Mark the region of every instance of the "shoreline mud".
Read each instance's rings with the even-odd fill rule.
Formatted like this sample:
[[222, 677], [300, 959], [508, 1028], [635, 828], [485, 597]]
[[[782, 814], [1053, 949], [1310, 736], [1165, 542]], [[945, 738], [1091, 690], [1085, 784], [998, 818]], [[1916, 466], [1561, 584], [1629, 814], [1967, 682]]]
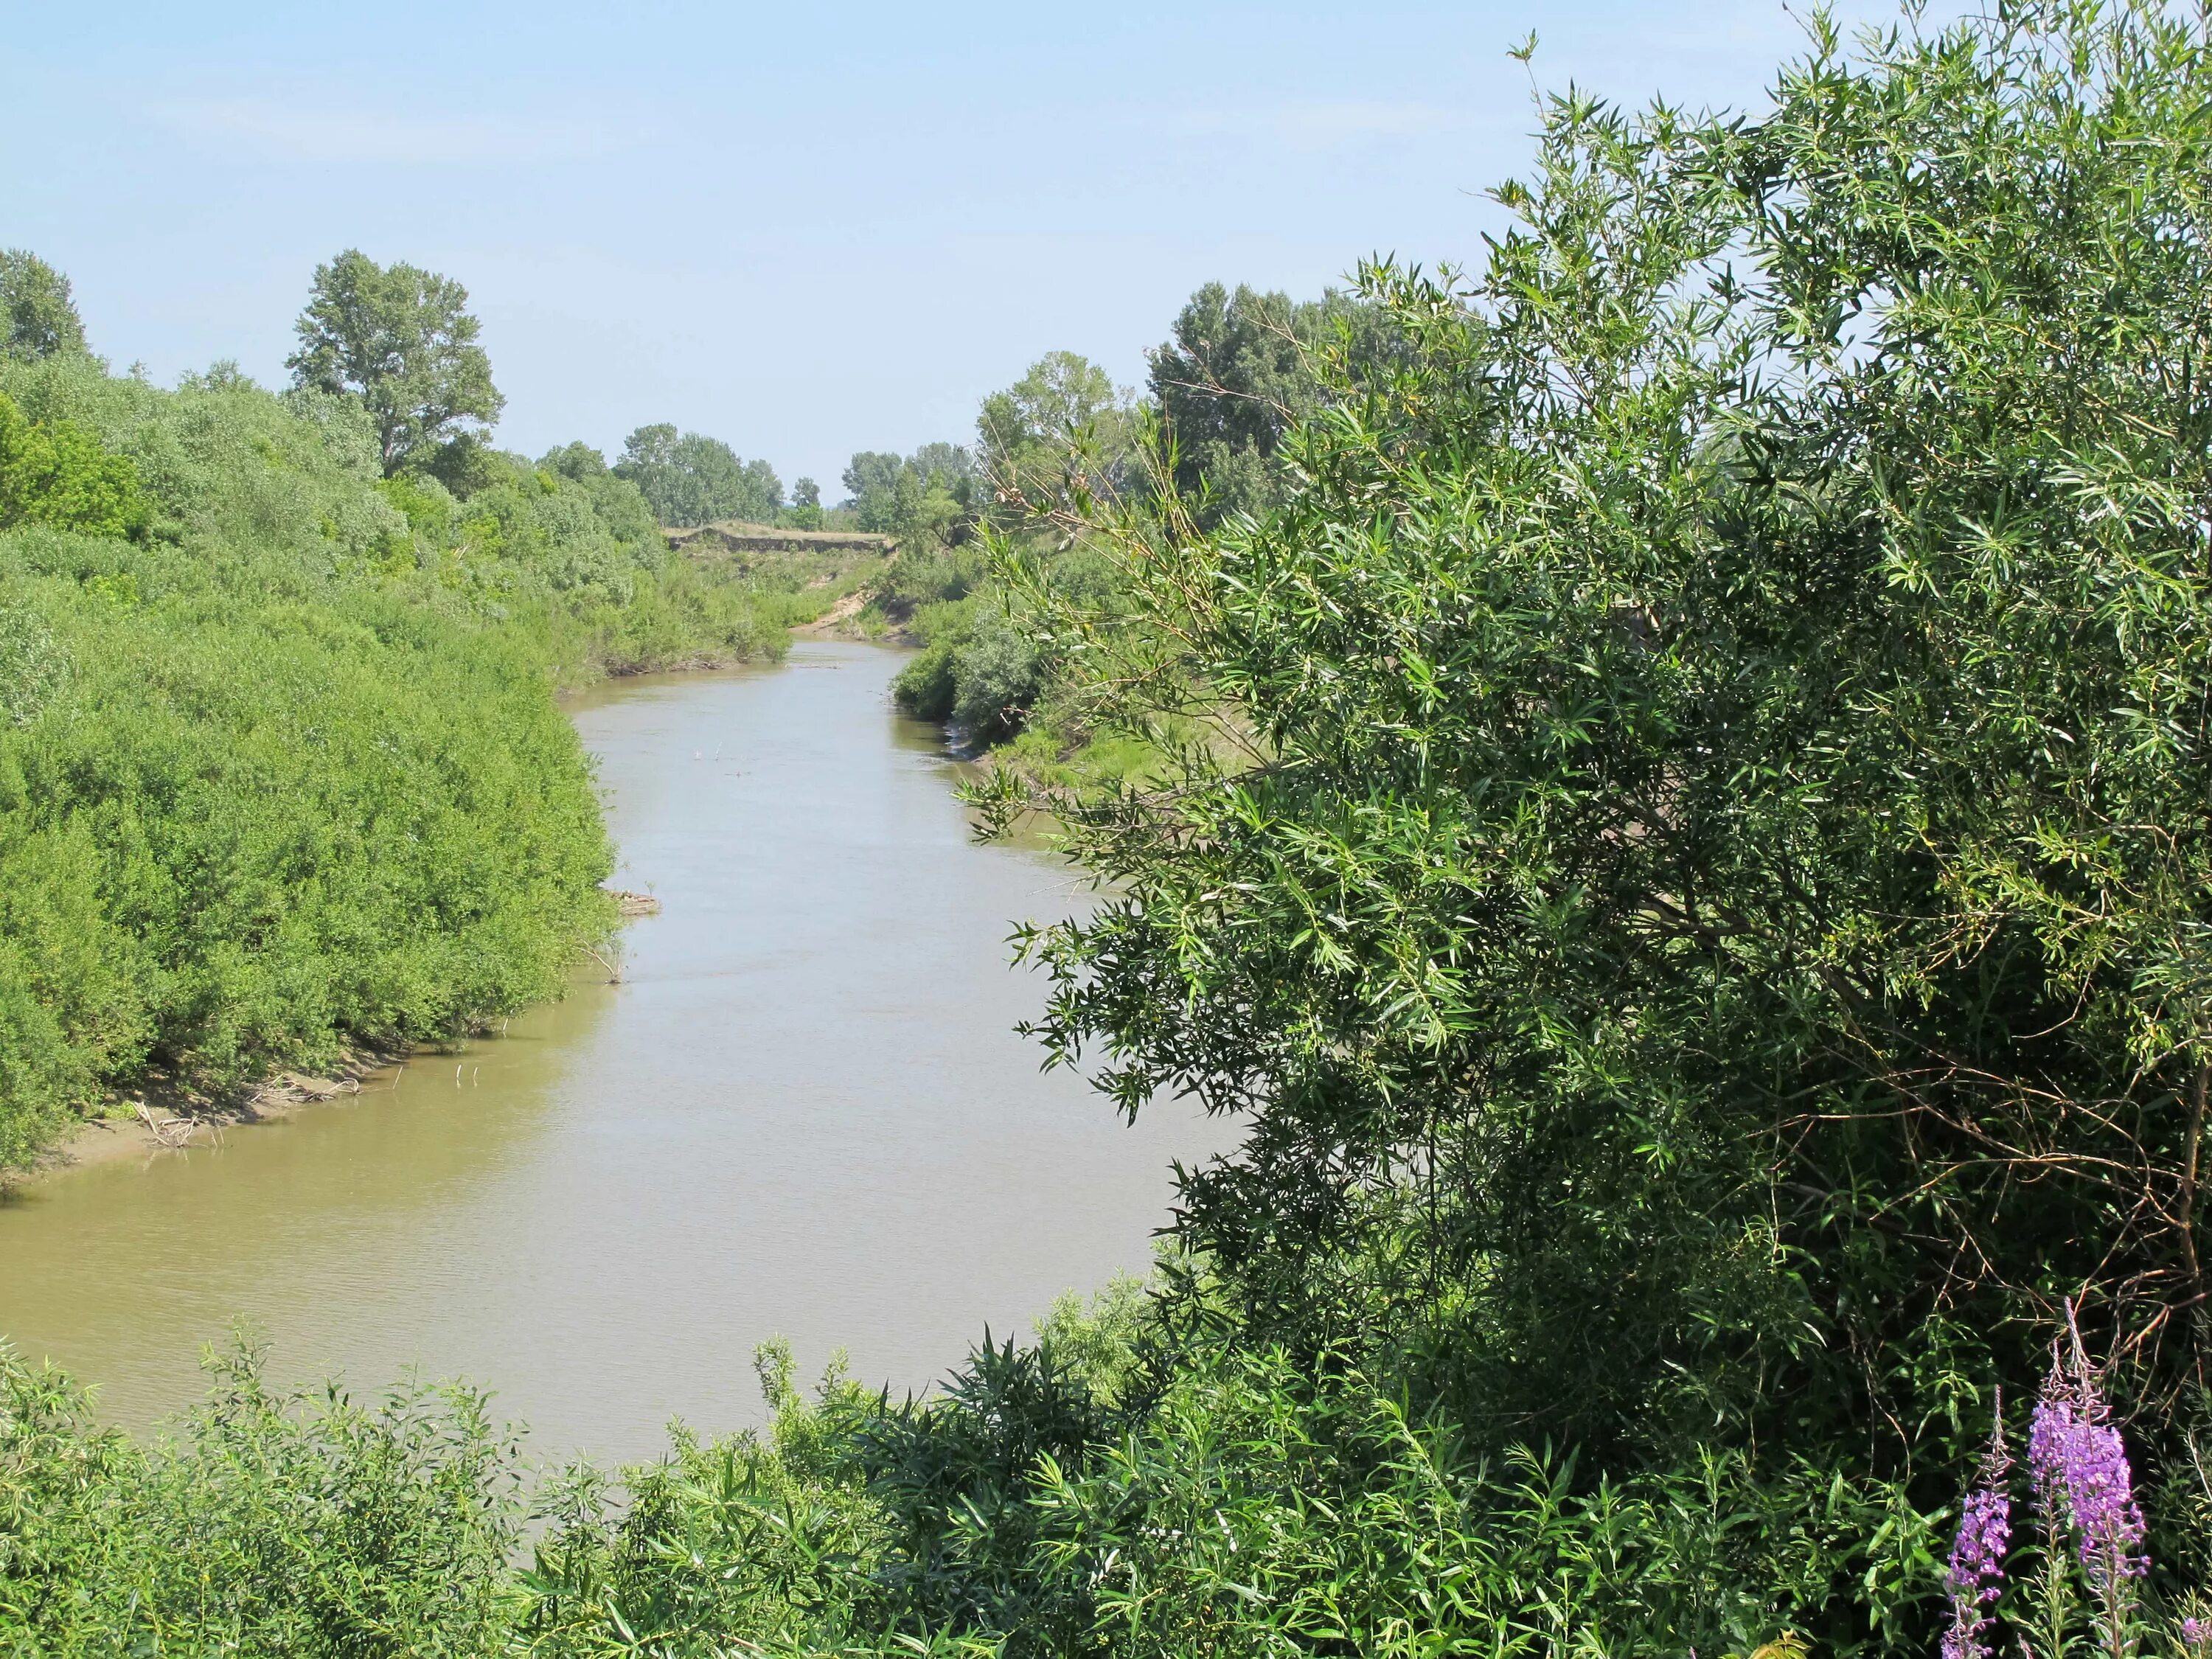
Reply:
[[289, 1068], [275, 1071], [258, 1084], [228, 1098], [185, 1110], [161, 1102], [165, 1091], [156, 1085], [133, 1091], [102, 1116], [88, 1119], [49, 1149], [33, 1168], [8, 1174], [0, 1193], [25, 1190], [70, 1172], [126, 1158], [218, 1145], [227, 1129], [282, 1121], [308, 1106], [361, 1094], [366, 1086], [396, 1074], [420, 1048], [361, 1048], [347, 1052], [342, 1063], [322, 1076]]

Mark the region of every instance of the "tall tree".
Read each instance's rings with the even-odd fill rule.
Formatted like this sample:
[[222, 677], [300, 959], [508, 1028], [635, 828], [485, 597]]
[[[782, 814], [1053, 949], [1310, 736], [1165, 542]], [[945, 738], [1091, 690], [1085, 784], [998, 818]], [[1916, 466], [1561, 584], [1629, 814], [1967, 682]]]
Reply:
[[[1059, 1057], [1097, 1054], [1122, 1106], [1190, 1095], [1242, 1121], [1239, 1151], [1183, 1184], [1178, 1229], [1242, 1301], [1254, 1334], [1322, 1352], [1357, 1339], [1443, 1401], [1475, 1449], [1544, 1437], [1584, 1455], [1584, 1481], [1645, 1460], [1688, 1470], [1717, 1441], [1748, 1448], [1816, 1507], [1850, 1480], [1943, 1475], [1910, 1507], [1953, 1502], [1993, 1395], [2031, 1395], [2073, 1318], [2139, 1415], [2137, 1450], [2197, 1487], [2199, 1449], [2181, 1432], [2212, 1375], [2212, 1224], [2203, 1194], [2212, 1108], [2212, 594], [2203, 504], [2212, 498], [2212, 251], [2204, 137], [2212, 56], [2198, 13], [2029, 0], [1945, 29], [1869, 33], [1855, 64], [1824, 22], [1757, 125], [1556, 99], [1528, 182], [1496, 192], [1519, 222], [1471, 276], [1370, 272], [1408, 361], [1367, 396], [1334, 377], [1326, 412], [1291, 429], [1280, 507], [1204, 537], [1132, 514], [1121, 561], [1139, 605], [1171, 623], [1172, 653], [1098, 624], [1074, 653], [1125, 732], [1191, 707], [1224, 710], [1218, 742], [1188, 742], [1157, 787], [1052, 799], [1077, 855], [1116, 896], [1036, 941], [1057, 987], [1043, 1030]], [[2203, 1566], [2207, 1528], [2175, 1510], [2153, 1553]]]
[[83, 353], [88, 346], [81, 320], [73, 301], [70, 281], [51, 264], [25, 249], [0, 249], [0, 356], [27, 362], [63, 353]]
[[578, 482], [608, 476], [610, 469], [603, 453], [599, 450], [578, 440], [549, 451], [538, 462], [539, 467]]
[[382, 267], [351, 248], [316, 270], [310, 301], [295, 325], [300, 347], [287, 361], [298, 386], [357, 395], [367, 406], [378, 430], [384, 473], [392, 477], [412, 461], [427, 464], [433, 451], [495, 422], [505, 401], [493, 383], [489, 357], [477, 343], [480, 324], [467, 310], [468, 291], [456, 281], [404, 263]]
[[1015, 384], [986, 399], [979, 421], [979, 434], [987, 457], [997, 457], [1031, 442], [1061, 441], [1124, 414], [1128, 407], [1127, 394], [1118, 390], [1104, 370], [1075, 352], [1053, 351], [1042, 357]]
[[896, 488], [896, 482], [906, 464], [903, 458], [895, 453], [881, 452], [855, 452], [840, 479], [848, 494], [848, 504], [866, 514], [872, 497], [886, 496]]
[[939, 485], [951, 491], [977, 476], [978, 469], [974, 453], [965, 447], [942, 441], [924, 444], [909, 458], [907, 465], [927, 483]]

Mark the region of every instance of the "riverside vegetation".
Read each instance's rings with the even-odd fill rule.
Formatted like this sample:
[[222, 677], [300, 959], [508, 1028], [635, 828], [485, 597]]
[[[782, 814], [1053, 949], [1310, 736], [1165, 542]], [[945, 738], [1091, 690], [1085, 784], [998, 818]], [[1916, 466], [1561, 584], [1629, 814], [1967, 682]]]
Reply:
[[[214, 1097], [277, 1064], [328, 1064], [346, 1044], [396, 1045], [455, 1036], [558, 990], [569, 962], [611, 928], [610, 854], [585, 757], [550, 692], [598, 674], [778, 654], [789, 627], [829, 602], [800, 560], [744, 580], [672, 556], [640, 490], [582, 444], [531, 462], [487, 448], [475, 430], [498, 406], [459, 289], [426, 273], [344, 256], [319, 274], [293, 390], [272, 393], [223, 365], [162, 391], [91, 357], [63, 279], [27, 254], [2, 266], [10, 329], [0, 362], [0, 1171], [20, 1165], [117, 1092], [148, 1085]], [[396, 350], [405, 368], [363, 375], [349, 361]]]
[[[834, 1371], [809, 1395], [773, 1346], [760, 1364], [773, 1422], [614, 1476], [579, 1467], [534, 1490], [542, 1529], [516, 1570], [516, 1468], [471, 1394], [275, 1401], [244, 1356], [173, 1443], [145, 1450], [94, 1427], [75, 1384], [15, 1364], [0, 1379], [0, 1625], [21, 1652], [1120, 1655], [2196, 1654], [2212, 1644], [2212, 1407], [2201, 1158], [2212, 1084], [2207, 939], [2212, 786], [2212, 40], [2198, 12], [2039, 0], [1940, 28], [1907, 23], [1847, 48], [1821, 20], [1755, 117], [1619, 111], [1576, 93], [1547, 102], [1532, 179], [1498, 191], [1517, 224], [1469, 274], [1377, 266], [1298, 356], [1300, 391], [1231, 499], [1190, 476], [1172, 410], [1130, 409], [1123, 477], [1095, 415], [968, 509], [993, 562], [983, 604], [1018, 611], [1054, 700], [1151, 758], [1116, 777], [1007, 764], [978, 795], [994, 823], [1044, 808], [1108, 888], [1097, 911], [1024, 937], [1054, 988], [1035, 1035], [1129, 1114], [1170, 1088], [1249, 1123], [1240, 1151], [1183, 1177], [1176, 1223], [1153, 1283], [1054, 1310], [1031, 1342], [986, 1342], [939, 1395], [896, 1403]], [[2014, 1531], [2011, 1445], [2023, 1445], [2033, 1524]]]

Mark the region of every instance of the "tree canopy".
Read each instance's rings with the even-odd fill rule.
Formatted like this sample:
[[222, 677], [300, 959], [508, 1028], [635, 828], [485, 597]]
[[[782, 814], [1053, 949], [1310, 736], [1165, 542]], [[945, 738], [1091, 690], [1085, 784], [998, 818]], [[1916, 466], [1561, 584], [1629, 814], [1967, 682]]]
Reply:
[[1045, 354], [1013, 385], [985, 398], [977, 422], [978, 451], [995, 494], [1008, 497], [1013, 515], [1042, 510], [1061, 495], [1071, 466], [1096, 465], [1099, 476], [1085, 482], [1123, 489], [1135, 483], [1129, 465], [1134, 454], [1135, 428], [1133, 398], [1126, 390], [1116, 387], [1104, 370], [1077, 353], [1063, 350]]
[[743, 461], [726, 442], [696, 433], [682, 433], [672, 423], [642, 426], [629, 434], [613, 472], [637, 485], [662, 525], [686, 527], [727, 520], [771, 521], [783, 501], [782, 486], [773, 467], [766, 460]]
[[1384, 310], [1333, 289], [1318, 301], [1293, 302], [1285, 294], [1213, 283], [1200, 287], [1176, 317], [1170, 340], [1152, 351], [1147, 383], [1164, 437], [1173, 445], [1172, 483], [1207, 525], [1231, 513], [1262, 511], [1276, 497], [1273, 451], [1286, 430], [1316, 411], [1329, 386], [1324, 359], [1340, 358], [1352, 383], [1364, 383], [1387, 358], [1389, 320]]
[[358, 250], [349, 249], [315, 270], [311, 298], [295, 326], [300, 346], [286, 361], [299, 386], [360, 397], [377, 428], [383, 472], [390, 477], [411, 464], [428, 465], [437, 448], [495, 423], [505, 400], [493, 384], [489, 359], [478, 342], [481, 324], [467, 309], [468, 292], [459, 282], [402, 262], [381, 268]]
[[1689, 1469], [1717, 1446], [1759, 1449], [1747, 1479], [1774, 1503], [1802, 1469], [1933, 1513], [2005, 1399], [2032, 1400], [2071, 1308], [2169, 1492], [2155, 1553], [2183, 1573], [2206, 1567], [2189, 1434], [2205, 1422], [2212, 1338], [2201, 1163], [2212, 1090], [2212, 580], [2203, 504], [2212, 498], [2211, 63], [2195, 15], [2051, 3], [1844, 46], [1824, 22], [1756, 121], [1555, 100], [1531, 178], [1496, 192], [1518, 222], [1476, 272], [1367, 271], [1403, 359], [1377, 386], [1328, 368], [1322, 409], [1280, 436], [1278, 507], [1207, 530], [1170, 506], [1113, 526], [1142, 627], [1069, 609], [1056, 644], [1132, 733], [1214, 711], [1156, 788], [1044, 797], [1112, 897], [1031, 941], [1058, 982], [1042, 1033], [1060, 1056], [1091, 1055], [1125, 1110], [1177, 1093], [1249, 1121], [1243, 1149], [1186, 1182], [1180, 1233], [1231, 1286], [1243, 1341], [1369, 1355], [1484, 1449], [1549, 1440], [1609, 1473]]
[[73, 301], [70, 280], [39, 256], [22, 249], [0, 249], [0, 356], [26, 361], [87, 349], [85, 332]]
[[40, 525], [95, 535], [124, 536], [145, 529], [152, 512], [139, 486], [137, 469], [127, 457], [109, 453], [93, 434], [65, 417], [35, 423], [26, 417], [12, 397], [0, 392], [0, 532], [24, 525]]
[[980, 479], [976, 459], [968, 448], [945, 441], [935, 441], [921, 446], [910, 457], [888, 452], [856, 452], [841, 477], [848, 495], [845, 504], [860, 528], [872, 532], [947, 541], [956, 539], [978, 499]]

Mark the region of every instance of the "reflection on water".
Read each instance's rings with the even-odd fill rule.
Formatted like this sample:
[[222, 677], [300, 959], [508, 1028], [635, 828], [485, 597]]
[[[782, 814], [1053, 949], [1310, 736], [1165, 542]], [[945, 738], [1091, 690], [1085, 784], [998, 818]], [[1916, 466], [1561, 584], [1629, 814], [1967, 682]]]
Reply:
[[0, 1333], [100, 1383], [107, 1415], [140, 1426], [198, 1396], [197, 1351], [245, 1314], [272, 1339], [278, 1374], [376, 1386], [410, 1365], [487, 1382], [542, 1453], [648, 1454], [672, 1415], [716, 1428], [758, 1419], [749, 1352], [766, 1335], [788, 1335], [810, 1370], [843, 1345], [860, 1377], [921, 1388], [984, 1331], [1021, 1328], [1056, 1292], [1142, 1265], [1170, 1194], [1166, 1165], [1223, 1145], [1227, 1131], [1164, 1105], [1133, 1129], [1009, 1030], [1039, 1005], [1040, 982], [1006, 969], [1009, 924], [1082, 902], [1068, 872], [1036, 852], [972, 846], [931, 732], [895, 719], [884, 695], [899, 654], [870, 646], [805, 642], [781, 669], [618, 683], [579, 705], [574, 719], [599, 763], [627, 886], [654, 891], [665, 908], [628, 927], [621, 985], [589, 982], [459, 1055], [425, 1055], [349, 1099], [228, 1133], [223, 1146], [65, 1171], [0, 1208]]

